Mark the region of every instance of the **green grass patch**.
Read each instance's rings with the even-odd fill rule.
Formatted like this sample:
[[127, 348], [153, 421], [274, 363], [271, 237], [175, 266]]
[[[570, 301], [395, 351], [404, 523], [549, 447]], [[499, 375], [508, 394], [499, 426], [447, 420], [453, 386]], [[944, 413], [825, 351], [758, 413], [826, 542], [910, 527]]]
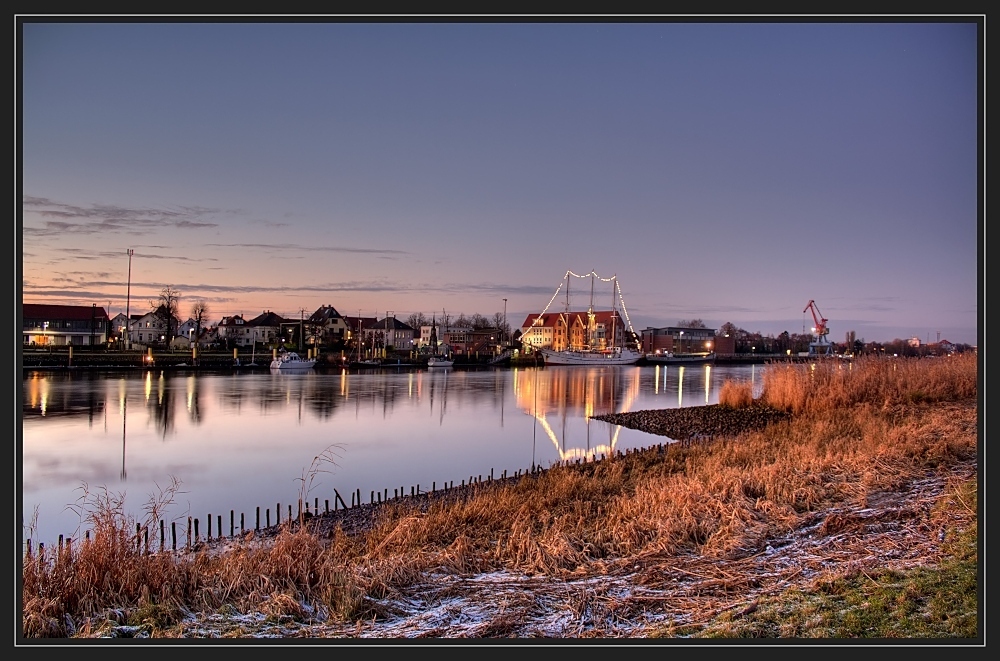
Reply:
[[[691, 636], [697, 638], [769, 638], [978, 639], [978, 550], [977, 525], [974, 520], [968, 528], [953, 530], [945, 541], [946, 559], [939, 566], [914, 568], [906, 571], [884, 570], [854, 573], [818, 583], [809, 591], [790, 591], [779, 597], [763, 600], [752, 613], [741, 616], [730, 610]], [[974, 510], [976, 506], [976, 486], [974, 478], [957, 489], [953, 498]], [[659, 635], [677, 635], [663, 631]]]

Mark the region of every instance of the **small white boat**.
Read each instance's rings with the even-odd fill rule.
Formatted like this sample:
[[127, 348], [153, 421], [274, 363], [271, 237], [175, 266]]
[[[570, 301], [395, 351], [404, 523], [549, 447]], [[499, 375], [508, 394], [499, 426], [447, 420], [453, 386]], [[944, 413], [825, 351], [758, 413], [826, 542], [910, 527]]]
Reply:
[[428, 360], [428, 367], [450, 367], [454, 365], [454, 360], [450, 359], [445, 356], [441, 355], [432, 355]]
[[304, 359], [294, 352], [281, 352], [270, 364], [271, 371], [292, 372], [303, 372], [312, 369], [316, 363], [316, 359]]

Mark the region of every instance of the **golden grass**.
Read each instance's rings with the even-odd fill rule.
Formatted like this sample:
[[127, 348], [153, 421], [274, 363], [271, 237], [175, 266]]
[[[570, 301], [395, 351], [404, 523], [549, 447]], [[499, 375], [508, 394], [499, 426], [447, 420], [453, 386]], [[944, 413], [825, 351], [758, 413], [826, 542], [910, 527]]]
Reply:
[[[772, 367], [765, 371], [761, 401], [797, 413], [790, 420], [731, 439], [637, 452], [595, 463], [557, 467], [513, 481], [493, 483], [471, 498], [438, 499], [423, 509], [406, 502], [382, 505], [375, 526], [360, 535], [320, 534], [307, 527], [285, 527], [266, 544], [250, 535], [224, 552], [201, 549], [191, 552], [147, 553], [135, 543], [135, 521], [122, 514], [120, 503], [108, 496], [87, 501], [94, 539], [65, 549], [25, 555], [22, 572], [22, 630], [26, 637], [92, 636], [110, 623], [135, 623], [154, 635], [176, 635], [180, 612], [257, 611], [275, 619], [322, 617], [339, 622], [367, 621], [387, 615], [378, 603], [435, 572], [462, 574], [500, 570], [552, 576], [603, 572], [616, 563], [694, 554], [713, 559], [736, 559], [758, 552], [768, 536], [792, 530], [804, 514], [844, 501], [862, 504], [875, 492], [893, 489], [929, 469], [975, 458], [978, 439], [976, 360], [952, 358], [932, 361], [878, 360], [800, 368]], [[732, 401], [745, 405], [743, 388], [731, 388]]]

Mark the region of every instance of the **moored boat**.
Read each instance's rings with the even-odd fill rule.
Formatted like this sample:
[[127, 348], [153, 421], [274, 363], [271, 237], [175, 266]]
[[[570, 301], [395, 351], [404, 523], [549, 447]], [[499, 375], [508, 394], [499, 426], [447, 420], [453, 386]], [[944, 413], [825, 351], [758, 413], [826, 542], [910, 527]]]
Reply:
[[[546, 365], [633, 365], [640, 361], [644, 355], [637, 349], [637, 337], [628, 318], [616, 275], [610, 278], [602, 278], [592, 271], [585, 275], [579, 275], [567, 270], [564, 280], [544, 310], [530, 321], [529, 332], [535, 329], [545, 329], [542, 333], [545, 342], [556, 346], [536, 346]], [[572, 312], [569, 303], [569, 280], [570, 276], [591, 278], [590, 304], [585, 311]], [[594, 283], [596, 279], [612, 283], [612, 304], [609, 310], [594, 310]], [[566, 307], [563, 313], [547, 313], [564, 283], [566, 288]], [[620, 300], [624, 320], [619, 313], [618, 306]]]
[[714, 363], [715, 359], [715, 352], [701, 352], [679, 353], [664, 351], [645, 354], [645, 360], [650, 363], [659, 364], [703, 364]]
[[615, 347], [607, 350], [568, 350], [558, 351], [545, 348], [539, 349], [546, 365], [631, 365], [637, 363], [643, 355], [631, 348]]
[[435, 367], [450, 367], [454, 365], [454, 360], [447, 351], [443, 354], [438, 352], [438, 345], [436, 325], [436, 317], [432, 319], [432, 324], [430, 336], [430, 343], [433, 353], [429, 356], [427, 364], [428, 368]]
[[312, 369], [316, 363], [316, 359], [304, 359], [295, 352], [281, 352], [271, 361], [270, 365], [271, 371], [290, 372], [303, 372]]

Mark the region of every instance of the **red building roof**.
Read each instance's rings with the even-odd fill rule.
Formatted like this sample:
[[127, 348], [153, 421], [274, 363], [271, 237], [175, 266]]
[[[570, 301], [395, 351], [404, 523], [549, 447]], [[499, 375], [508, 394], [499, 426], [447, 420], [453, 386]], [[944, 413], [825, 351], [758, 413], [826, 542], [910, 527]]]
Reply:
[[83, 306], [36, 304], [22, 304], [22, 314], [24, 319], [51, 320], [108, 320], [107, 312], [103, 306]]
[[[588, 311], [572, 311], [568, 313], [560, 312], [551, 312], [540, 315], [536, 314], [529, 315], [522, 324], [521, 328], [531, 328], [535, 323], [536, 318], [541, 317], [541, 322], [539, 325], [543, 327], [553, 327], [557, 325], [559, 318], [563, 315], [567, 315], [569, 324], [572, 326], [578, 320], [585, 328], [587, 325], [588, 315]], [[621, 315], [614, 311], [600, 311], [594, 310], [595, 323], [599, 325], [603, 324], [607, 327], [611, 326], [613, 316], [617, 320], [615, 324], [623, 324]], [[623, 328], [627, 328], [626, 324]]]

